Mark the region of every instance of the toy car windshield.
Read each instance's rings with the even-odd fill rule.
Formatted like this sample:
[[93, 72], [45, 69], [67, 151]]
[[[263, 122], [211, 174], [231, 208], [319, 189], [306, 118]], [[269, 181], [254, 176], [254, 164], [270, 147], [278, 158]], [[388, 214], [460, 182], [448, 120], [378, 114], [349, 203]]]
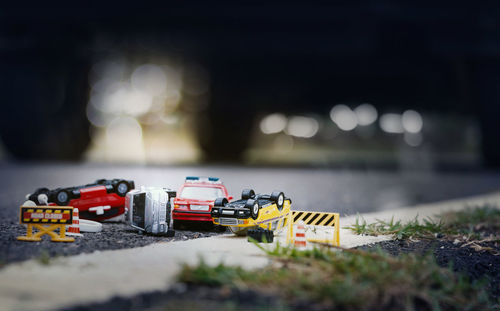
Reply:
[[185, 186], [179, 196], [181, 198], [187, 199], [204, 200], [214, 200], [217, 198], [224, 196], [222, 189], [214, 187], [187, 186]]

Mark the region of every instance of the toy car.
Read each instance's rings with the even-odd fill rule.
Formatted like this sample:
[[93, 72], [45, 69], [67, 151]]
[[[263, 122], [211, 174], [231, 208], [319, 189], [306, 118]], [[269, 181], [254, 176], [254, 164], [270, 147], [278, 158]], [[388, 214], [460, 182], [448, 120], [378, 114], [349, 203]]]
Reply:
[[174, 208], [173, 215], [174, 223], [177, 227], [182, 221], [199, 221], [212, 223], [212, 219], [211, 212], [215, 199], [221, 197], [225, 198], [229, 201], [233, 198], [227, 194], [228, 192], [226, 188], [219, 178], [213, 177], [201, 177], [187, 176], [184, 183], [177, 193], [178, 195], [174, 200]]
[[158, 235], [174, 236], [175, 232], [172, 228], [171, 217], [171, 208], [170, 199], [176, 197], [176, 192], [170, 189], [165, 188], [141, 187], [141, 190], [133, 190], [126, 194], [126, 222], [137, 230], [151, 234]]
[[54, 190], [50, 190], [47, 188], [39, 188], [34, 193], [27, 195], [27, 199], [32, 201], [39, 205], [44, 203], [39, 201], [39, 197], [42, 193], [47, 196], [49, 205], [67, 206], [71, 206], [79, 209], [80, 218], [101, 221], [113, 218], [124, 214], [125, 210], [125, 197], [127, 193], [135, 187], [134, 181], [121, 179], [111, 179], [113, 180], [100, 179], [94, 183], [81, 186], [62, 188], [58, 188]]
[[234, 201], [229, 203], [226, 198], [220, 198], [216, 199], [211, 214], [213, 218], [213, 222], [217, 225], [228, 226], [231, 231], [238, 235], [245, 235], [249, 229], [259, 227], [272, 231], [282, 229], [287, 215], [290, 211], [291, 202], [291, 198], [286, 198], [283, 192], [276, 191], [269, 195], [261, 194], [256, 195], [254, 191], [250, 189], [246, 189], [242, 191], [241, 200]]

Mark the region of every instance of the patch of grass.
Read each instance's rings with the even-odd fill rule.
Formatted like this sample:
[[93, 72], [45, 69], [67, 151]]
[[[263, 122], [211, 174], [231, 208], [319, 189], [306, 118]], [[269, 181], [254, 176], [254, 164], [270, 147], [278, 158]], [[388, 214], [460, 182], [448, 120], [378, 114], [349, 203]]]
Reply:
[[441, 216], [446, 227], [460, 233], [467, 233], [477, 231], [486, 228], [494, 230], [500, 230], [500, 208], [493, 206], [487, 205], [483, 207], [474, 208], [470, 207], [461, 211], [445, 213]]
[[50, 263], [51, 258], [49, 252], [47, 251], [48, 250], [42, 249], [38, 257], [36, 258], [39, 263], [43, 265], [49, 265]]
[[413, 255], [405, 255], [395, 258], [381, 252], [374, 253], [357, 250], [316, 249], [303, 251], [288, 247], [278, 246], [267, 253], [276, 258], [279, 266], [274, 265], [253, 271], [248, 271], [238, 267], [227, 266], [222, 264], [212, 267], [202, 262], [196, 267], [184, 266], [179, 276], [179, 280], [185, 283], [212, 286], [228, 286], [240, 289], [249, 289], [275, 295], [292, 304], [296, 302], [308, 301], [324, 308], [338, 308], [344, 310], [377, 309], [459, 309], [464, 310], [485, 308], [492, 305], [481, 284], [471, 283], [463, 276], [455, 274], [452, 270], [440, 268], [431, 256], [420, 258]]
[[417, 238], [432, 237], [439, 233], [442, 233], [447, 230], [444, 226], [442, 221], [435, 221], [429, 218], [425, 219], [421, 222], [416, 218], [405, 223], [399, 220], [394, 222], [394, 217], [389, 221], [378, 220], [373, 223], [367, 224], [365, 220], [358, 216], [355, 223], [351, 226], [344, 227], [345, 229], [349, 229], [358, 234], [378, 236], [379, 235], [394, 235], [396, 239], [406, 239], [415, 237]]
[[484, 227], [500, 229], [500, 209], [488, 205], [483, 207], [471, 208], [456, 212], [450, 212], [440, 215], [438, 220], [434, 220], [429, 218], [419, 221], [417, 216], [414, 220], [404, 223], [400, 221], [394, 221], [394, 217], [389, 221], [377, 220], [376, 222], [367, 224], [365, 220], [358, 216], [353, 226], [343, 227], [351, 230], [357, 234], [371, 235], [375, 236], [380, 235], [392, 235], [397, 239], [422, 238], [432, 238], [441, 234], [446, 235], [464, 235], [473, 237], [477, 234], [476, 230]]

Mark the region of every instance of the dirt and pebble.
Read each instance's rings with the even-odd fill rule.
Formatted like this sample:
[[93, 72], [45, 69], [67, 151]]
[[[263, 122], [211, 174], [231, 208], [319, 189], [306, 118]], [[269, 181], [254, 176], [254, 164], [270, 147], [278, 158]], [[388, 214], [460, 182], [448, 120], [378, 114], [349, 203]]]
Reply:
[[156, 311], [157, 310], [191, 310], [202, 311], [225, 310], [289, 310], [290, 308], [274, 295], [268, 295], [249, 290], [241, 290], [224, 287], [192, 286], [180, 283], [173, 286], [170, 290], [163, 292], [159, 291], [137, 295], [131, 298], [116, 297], [104, 303], [99, 303], [72, 307], [62, 310], [67, 311], [90, 311], [121, 310], [125, 311], [140, 310]]
[[380, 249], [392, 255], [397, 256], [403, 253], [414, 253], [424, 256], [429, 254], [433, 255], [438, 265], [442, 267], [451, 267], [455, 271], [467, 275], [471, 281], [485, 281], [487, 290], [492, 298], [496, 299], [500, 298], [500, 244], [495, 242], [490, 242], [482, 243], [480, 248], [474, 247], [475, 244], [469, 244], [463, 241], [440, 238], [442, 239], [411, 241], [407, 240], [395, 241], [387, 241], [361, 247], [359, 249], [370, 250]]
[[154, 243], [175, 241], [201, 238], [221, 234], [221, 230], [210, 225], [185, 225], [176, 230], [174, 237], [157, 236], [144, 234], [140, 233], [123, 222], [104, 223], [102, 232], [95, 233], [83, 233], [84, 237], [75, 237], [75, 242], [69, 243], [59, 243], [51, 242], [49, 236], [45, 235], [40, 242], [25, 242], [16, 240], [16, 236], [21, 236], [26, 234], [26, 228], [19, 224], [16, 217], [14, 220], [8, 222], [0, 223], [0, 261], [0, 266], [15, 262], [31, 259], [47, 260], [52, 257], [75, 255], [83, 253], [90, 253], [97, 251], [112, 250], [145, 246]]

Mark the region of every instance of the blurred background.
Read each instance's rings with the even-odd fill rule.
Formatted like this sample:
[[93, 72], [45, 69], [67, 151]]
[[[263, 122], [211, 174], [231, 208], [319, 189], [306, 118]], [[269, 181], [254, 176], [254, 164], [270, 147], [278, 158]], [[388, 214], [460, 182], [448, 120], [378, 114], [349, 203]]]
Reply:
[[183, 165], [214, 163], [274, 166], [308, 166], [352, 168], [384, 168], [422, 171], [493, 168], [500, 166], [500, 18], [500, 5], [496, 2], [446, 2], [380, 1], [305, 3], [291, 1], [262, 4], [243, 4], [223, 1], [162, 3], [156, 6], [128, 5], [124, 2], [109, 2], [96, 5], [58, 7], [32, 6], [3, 7], [0, 11], [0, 87], [2, 106], [0, 117], [0, 158], [5, 161], [79, 161], [128, 164]]

